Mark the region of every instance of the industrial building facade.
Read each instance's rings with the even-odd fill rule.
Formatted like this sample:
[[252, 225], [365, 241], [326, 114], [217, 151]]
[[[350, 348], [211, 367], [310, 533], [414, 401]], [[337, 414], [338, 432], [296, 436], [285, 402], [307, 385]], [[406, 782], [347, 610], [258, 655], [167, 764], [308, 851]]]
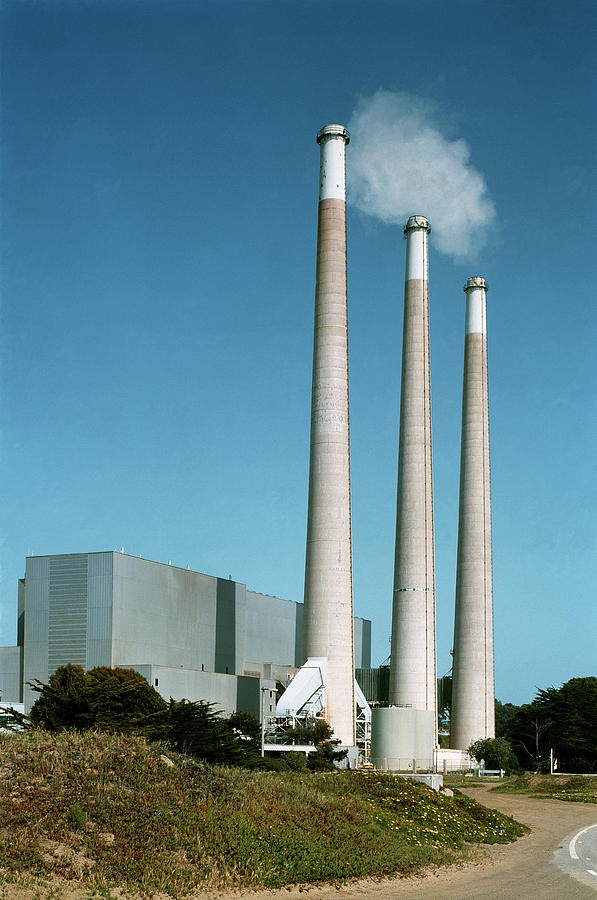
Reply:
[[[59, 666], [74, 662], [87, 670], [96, 666], [127, 667], [137, 669], [164, 698], [213, 701], [226, 715], [240, 708], [259, 715], [264, 702], [275, 704], [275, 690], [290, 679], [301, 662], [303, 604], [250, 591], [245, 584], [116, 552], [108, 552], [27, 557], [25, 578], [19, 582], [17, 647], [0, 648], [0, 704], [23, 702], [27, 711], [37, 696], [28, 685], [36, 679], [45, 682]], [[354, 619], [355, 662], [358, 667], [370, 667], [371, 622], [365, 619]]]

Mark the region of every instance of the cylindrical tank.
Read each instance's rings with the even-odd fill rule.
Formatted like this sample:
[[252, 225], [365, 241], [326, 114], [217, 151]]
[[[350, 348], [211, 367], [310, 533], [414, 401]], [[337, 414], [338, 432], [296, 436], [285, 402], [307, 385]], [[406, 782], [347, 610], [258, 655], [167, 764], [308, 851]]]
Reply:
[[415, 756], [418, 768], [432, 769], [434, 761], [434, 751], [436, 743], [435, 737], [437, 728], [437, 724], [435, 712], [428, 710], [417, 710], [416, 721], [415, 748]]
[[476, 739], [495, 736], [491, 507], [487, 352], [486, 297], [488, 287], [484, 278], [477, 276], [468, 279], [465, 286], [466, 307], [460, 487], [451, 720], [451, 748], [466, 750]]
[[376, 707], [372, 709], [371, 741], [370, 760], [376, 768], [382, 770], [386, 768], [391, 771], [413, 771], [413, 761], [418, 769], [433, 769], [435, 738], [434, 713], [432, 711], [418, 710], [411, 707], [391, 707]]
[[316, 137], [320, 147], [320, 179], [317, 254], [308, 513], [303, 632], [303, 661], [310, 657], [327, 657], [327, 720], [343, 745], [354, 746], [355, 739], [353, 621], [349, 411], [347, 286], [345, 152], [350, 137], [345, 127], [334, 124], [322, 128]]
[[411, 216], [406, 225], [406, 265], [399, 445], [395, 558], [389, 699], [391, 704], [407, 705], [436, 714], [435, 592], [430, 367], [428, 254], [429, 222], [424, 216]]
[[416, 756], [416, 710], [411, 707], [374, 707], [372, 711], [371, 744], [370, 760], [377, 769], [387, 768], [392, 771], [407, 771], [412, 770], [413, 760]]

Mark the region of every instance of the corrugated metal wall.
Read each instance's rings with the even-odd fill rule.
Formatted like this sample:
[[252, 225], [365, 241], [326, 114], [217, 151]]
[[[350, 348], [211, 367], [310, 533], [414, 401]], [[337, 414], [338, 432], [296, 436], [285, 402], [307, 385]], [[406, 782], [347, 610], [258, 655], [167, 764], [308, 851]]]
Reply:
[[51, 676], [58, 667], [70, 663], [86, 667], [87, 663], [88, 578], [88, 554], [74, 554], [50, 558], [49, 597], [48, 671]]
[[355, 677], [368, 702], [387, 703], [389, 698], [389, 666], [383, 666], [378, 668], [357, 668], [355, 671]]

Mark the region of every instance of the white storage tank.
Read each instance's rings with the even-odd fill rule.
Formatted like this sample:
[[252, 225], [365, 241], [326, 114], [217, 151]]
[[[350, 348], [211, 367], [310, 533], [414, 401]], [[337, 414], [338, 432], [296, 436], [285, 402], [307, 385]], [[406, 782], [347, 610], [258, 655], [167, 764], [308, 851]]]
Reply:
[[371, 761], [378, 770], [386, 769], [390, 771], [413, 771], [413, 763], [417, 769], [431, 769], [433, 765], [434, 741], [434, 712], [426, 710], [418, 710], [412, 707], [401, 707], [391, 706], [372, 708]]

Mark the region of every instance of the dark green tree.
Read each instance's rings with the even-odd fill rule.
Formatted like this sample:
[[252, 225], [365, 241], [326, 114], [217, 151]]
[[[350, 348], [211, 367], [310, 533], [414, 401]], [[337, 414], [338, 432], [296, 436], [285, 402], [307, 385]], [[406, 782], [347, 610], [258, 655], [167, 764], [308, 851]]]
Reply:
[[314, 745], [317, 749], [308, 755], [307, 768], [313, 771], [333, 771], [336, 767], [336, 763], [346, 758], [348, 750], [337, 750], [340, 740], [333, 738], [333, 731], [325, 719], [315, 718], [306, 724], [297, 726], [287, 733], [294, 744]]
[[37, 679], [31, 684], [32, 690], [39, 694], [30, 712], [30, 721], [33, 726], [44, 728], [50, 731], [58, 731], [71, 728], [81, 731], [92, 726], [93, 718], [85, 693], [86, 676], [82, 666], [69, 664], [60, 667], [51, 675], [47, 684]]
[[168, 707], [166, 737], [169, 744], [178, 751], [212, 763], [235, 765], [241, 765], [247, 761], [247, 750], [243, 747], [243, 743], [214, 708], [214, 704], [203, 701], [192, 702], [185, 699], [178, 701], [171, 699]]
[[504, 738], [509, 741], [511, 741], [512, 730], [515, 722], [517, 713], [520, 707], [510, 703], [502, 703], [496, 699], [495, 702], [495, 736]]
[[549, 744], [548, 724], [545, 719], [535, 700], [533, 703], [524, 704], [517, 709], [515, 716], [509, 727], [512, 746], [522, 768], [526, 770], [539, 771], [549, 770], [550, 742]]
[[85, 697], [94, 717], [93, 727], [99, 730], [110, 731], [143, 733], [150, 737], [159, 737], [163, 724], [167, 704], [158, 692], [135, 670], [122, 668], [96, 667], [86, 672]]
[[469, 755], [479, 761], [484, 760], [486, 769], [502, 769], [509, 773], [517, 764], [517, 760], [513, 753], [510, 743], [503, 737], [497, 737], [495, 738], [487, 738], [478, 740], [471, 744], [467, 751]]
[[589, 676], [570, 680], [558, 688], [552, 687], [539, 691], [534, 701], [516, 708], [513, 717], [509, 720], [507, 733], [520, 764], [523, 768], [535, 771], [550, 771], [550, 751], [553, 750], [559, 771], [592, 773], [597, 771], [597, 678]]
[[240, 711], [232, 714], [225, 722], [235, 735], [245, 742], [249, 746], [256, 750], [260, 750], [261, 746], [261, 725], [258, 719], [249, 712]]
[[540, 690], [533, 705], [536, 709], [538, 717], [545, 727], [545, 739], [557, 758], [559, 771], [591, 773], [597, 772], [597, 677], [572, 678], [560, 688], [551, 687], [544, 690]]
[[31, 710], [30, 721], [32, 725], [54, 731], [71, 728], [78, 730], [95, 729], [107, 731], [145, 733], [151, 736], [160, 731], [167, 705], [163, 699], [140, 674], [133, 670], [118, 668], [98, 667], [85, 672], [82, 667], [69, 664], [58, 668], [46, 684], [37, 679], [31, 686], [39, 695]]

